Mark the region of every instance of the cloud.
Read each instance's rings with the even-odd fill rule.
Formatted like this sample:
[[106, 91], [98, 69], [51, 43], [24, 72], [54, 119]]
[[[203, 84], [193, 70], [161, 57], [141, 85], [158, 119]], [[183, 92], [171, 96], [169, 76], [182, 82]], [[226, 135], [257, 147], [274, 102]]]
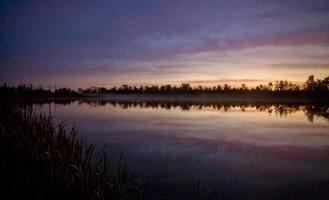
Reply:
[[[19, 80], [18, 76], [14, 76], [17, 71], [25, 71], [26, 80], [53, 74], [60, 74], [57, 80], [67, 79], [71, 76], [88, 76], [96, 81], [102, 77], [108, 76], [112, 79], [143, 79], [162, 80], [166, 78], [171, 79], [187, 79], [191, 77], [215, 79], [224, 78], [231, 78], [235, 75], [242, 79], [240, 70], [245, 70], [249, 76], [256, 72], [253, 67], [273, 72], [273, 68], [279, 67], [288, 74], [295, 68], [323, 73], [327, 69], [325, 54], [318, 50], [313, 52], [308, 46], [321, 47], [325, 50], [329, 45], [328, 1], [315, 0], [311, 2], [306, 0], [280, 1], [269, 0], [265, 1], [256, 0], [204, 1], [139, 1], [69, 1], [60, 0], [55, 2], [38, 0], [21, 2], [13, 0], [8, 3], [0, 2], [0, 24], [2, 28], [0, 32], [0, 74], [13, 74], [9, 78]], [[307, 56], [297, 53], [302, 51], [310, 51]], [[266, 54], [276, 53], [272, 57]], [[257, 53], [255, 49], [261, 49]]]
[[[293, 69], [329, 69], [329, 63], [326, 64], [322, 63], [278, 63], [274, 64], [265, 64], [266, 67], [274, 68], [279, 69], [288, 69], [286, 68]], [[258, 67], [264, 67], [264, 65], [258, 65]]]
[[268, 82], [268, 80], [260, 79], [220, 79], [218, 80], [208, 80], [192, 81], [191, 83], [199, 84], [208, 83], [233, 83], [250, 82]]

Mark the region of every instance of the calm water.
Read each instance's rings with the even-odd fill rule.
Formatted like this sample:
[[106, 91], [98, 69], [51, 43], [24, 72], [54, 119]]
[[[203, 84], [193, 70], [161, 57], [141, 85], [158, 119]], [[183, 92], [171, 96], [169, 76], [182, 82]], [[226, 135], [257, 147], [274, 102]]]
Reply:
[[100, 147], [105, 143], [109, 144], [114, 164], [123, 149], [125, 161], [129, 167], [138, 178], [146, 183], [146, 193], [150, 199], [160, 195], [184, 199], [188, 199], [191, 194], [197, 190], [197, 184], [199, 180], [201, 196], [211, 199], [217, 197], [224, 199], [244, 198], [249, 199], [259, 198], [264, 199], [295, 199], [303, 197], [326, 198], [329, 190], [329, 133], [328, 106], [318, 105], [282, 105], [260, 104], [256, 105], [244, 104], [236, 105], [224, 104], [195, 104], [143, 103], [91, 102], [81, 102], [77, 101], [67, 104], [49, 104], [35, 105], [38, 109], [46, 113], [51, 112], [57, 122], [64, 120], [69, 127], [76, 126], [81, 134], [85, 136], [93, 143]]

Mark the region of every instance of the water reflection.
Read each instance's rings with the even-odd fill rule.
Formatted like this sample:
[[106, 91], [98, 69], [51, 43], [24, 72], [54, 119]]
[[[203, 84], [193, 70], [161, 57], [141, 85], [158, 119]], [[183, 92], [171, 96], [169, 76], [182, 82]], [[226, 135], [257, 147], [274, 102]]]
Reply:
[[[123, 109], [135, 108], [148, 109], [165, 109], [163, 110], [179, 109], [183, 111], [198, 110], [215, 110], [227, 112], [236, 111], [245, 112], [254, 111], [263, 112], [274, 113], [279, 116], [286, 116], [300, 111], [304, 112], [306, 117], [307, 117], [308, 121], [313, 122], [315, 117], [322, 117], [329, 120], [329, 104], [323, 103], [308, 104], [296, 103], [275, 104], [273, 103], [207, 103], [195, 103], [173, 102], [163, 102], [131, 101], [115, 101], [95, 99], [84, 99], [80, 100], [54, 100], [50, 102], [63, 105], [69, 105], [77, 102], [79, 105], [86, 104], [92, 107], [95, 107], [111, 105], [114, 107], [119, 107]], [[42, 104], [47, 102], [38, 102]]]
[[99, 99], [81, 99], [72, 101], [62, 100], [58, 101], [40, 102], [38, 106], [43, 112], [50, 112], [59, 122], [64, 120], [69, 125], [77, 126], [79, 133], [85, 136], [92, 142], [101, 148], [105, 142], [109, 144], [114, 162], [123, 149], [126, 161], [133, 170], [136, 176], [149, 181], [147, 194], [151, 197], [145, 199], [157, 199], [157, 194], [169, 195], [174, 194], [171, 199], [190, 199], [190, 191], [185, 192], [187, 187], [192, 189], [195, 179], [199, 179], [204, 199], [303, 199], [306, 195], [319, 199], [326, 197], [329, 180], [329, 141], [328, 104], [308, 104], [242, 103], [199, 103], [139, 101], [107, 101]]

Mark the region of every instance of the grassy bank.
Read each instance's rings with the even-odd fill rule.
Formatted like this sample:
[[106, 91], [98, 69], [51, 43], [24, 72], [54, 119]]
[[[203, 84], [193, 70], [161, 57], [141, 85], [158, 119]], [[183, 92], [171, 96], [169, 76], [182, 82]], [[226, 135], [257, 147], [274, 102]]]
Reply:
[[1, 160], [0, 165], [1, 181], [1, 188], [5, 195], [9, 195], [10, 199], [20, 198], [29, 199], [140, 199], [142, 198], [142, 191], [132, 178], [127, 169], [120, 163], [115, 169], [110, 169], [108, 156], [105, 147], [99, 159], [95, 159], [94, 146], [90, 144], [83, 138], [79, 137], [76, 130], [66, 131], [63, 124], [55, 125], [52, 118], [39, 114], [35, 114], [30, 107], [26, 107], [10, 106], [2, 102], [0, 108], [0, 152]]

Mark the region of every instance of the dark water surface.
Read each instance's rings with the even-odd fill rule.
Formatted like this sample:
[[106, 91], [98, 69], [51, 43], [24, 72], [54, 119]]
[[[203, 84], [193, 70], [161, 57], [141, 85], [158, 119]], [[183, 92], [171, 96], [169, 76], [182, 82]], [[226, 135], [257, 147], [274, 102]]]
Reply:
[[197, 196], [198, 190], [202, 199], [329, 199], [329, 114], [328, 105], [264, 104], [202, 104], [123, 102], [74, 101], [66, 104], [35, 104], [36, 108], [46, 113], [51, 112], [57, 122], [64, 120], [69, 127], [76, 126], [81, 135], [86, 136], [92, 143], [101, 148], [105, 142], [109, 145], [113, 160], [117, 160], [123, 149], [125, 162], [137, 177], [146, 183], [145, 189], [148, 199], [157, 198], [162, 195], [172, 199], [190, 199]]

